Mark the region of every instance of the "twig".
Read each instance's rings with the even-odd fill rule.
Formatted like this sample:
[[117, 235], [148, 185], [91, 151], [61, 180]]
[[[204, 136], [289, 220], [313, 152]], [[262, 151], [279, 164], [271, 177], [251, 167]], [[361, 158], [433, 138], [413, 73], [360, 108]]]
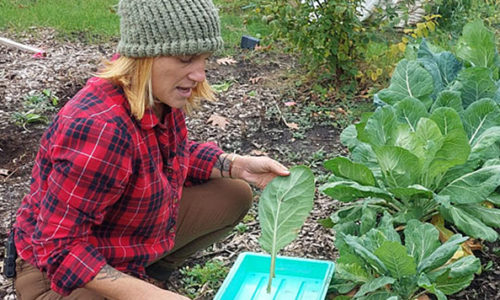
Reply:
[[0, 37], [0, 44], [6, 45], [7, 46], [16, 48], [21, 50], [33, 52], [38, 55], [41, 56], [45, 56], [46, 54], [44, 50], [40, 49], [30, 46], [22, 44], [6, 38]]

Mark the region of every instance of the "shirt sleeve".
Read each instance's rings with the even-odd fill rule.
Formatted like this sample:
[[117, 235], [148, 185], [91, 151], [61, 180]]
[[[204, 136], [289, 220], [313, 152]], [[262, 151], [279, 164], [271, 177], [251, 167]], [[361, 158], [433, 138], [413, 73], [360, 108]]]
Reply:
[[83, 286], [94, 278], [106, 263], [105, 259], [89, 241], [92, 236], [92, 227], [101, 224], [108, 208], [119, 199], [123, 192], [131, 172], [130, 140], [125, 131], [117, 129], [114, 124], [90, 118], [65, 119], [62, 117], [54, 136], [50, 137], [49, 151], [51, 158], [52, 167], [47, 180], [48, 184], [46, 194], [41, 200], [37, 224], [32, 238], [34, 254], [38, 267], [47, 272], [53, 290], [62, 295], [68, 295], [75, 289]]
[[218, 157], [224, 152], [213, 143], [199, 143], [192, 141], [188, 141], [188, 143], [190, 154], [190, 161], [187, 178], [185, 185], [190, 186], [195, 184], [199, 184], [207, 181], [211, 174], [213, 167], [216, 162]]

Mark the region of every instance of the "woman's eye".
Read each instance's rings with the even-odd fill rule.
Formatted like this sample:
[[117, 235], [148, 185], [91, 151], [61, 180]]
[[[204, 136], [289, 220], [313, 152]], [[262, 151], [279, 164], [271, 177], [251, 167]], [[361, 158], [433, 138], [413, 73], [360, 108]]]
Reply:
[[188, 63], [192, 62], [193, 56], [181, 56], [180, 55], [179, 60], [184, 63]]

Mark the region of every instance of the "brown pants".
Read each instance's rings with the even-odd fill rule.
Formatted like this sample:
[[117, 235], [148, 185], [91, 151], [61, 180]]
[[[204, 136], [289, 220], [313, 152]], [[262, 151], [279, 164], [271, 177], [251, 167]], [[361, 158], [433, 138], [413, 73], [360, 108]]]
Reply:
[[[224, 179], [213, 179], [204, 184], [185, 188], [181, 200], [174, 248], [163, 258], [147, 267], [147, 271], [151, 276], [161, 279], [163, 270], [172, 270], [180, 266], [184, 260], [197, 251], [206, 247], [221, 239], [237, 225], [246, 214], [252, 204], [252, 192], [248, 184], [240, 180]], [[104, 298], [90, 290], [83, 288], [76, 289], [68, 297], [63, 297], [50, 289], [50, 282], [46, 275], [30, 264], [19, 258], [16, 267], [17, 275], [14, 282], [18, 299], [23, 300], [35, 299], [40, 300], [103, 300]]]

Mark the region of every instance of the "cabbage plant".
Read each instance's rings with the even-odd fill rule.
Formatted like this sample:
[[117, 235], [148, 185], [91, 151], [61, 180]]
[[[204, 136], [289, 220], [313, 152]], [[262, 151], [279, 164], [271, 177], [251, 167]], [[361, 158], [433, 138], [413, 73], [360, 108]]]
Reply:
[[456, 260], [453, 257], [460, 244], [468, 239], [459, 234], [453, 235], [449, 240], [442, 244], [439, 240], [439, 231], [429, 223], [422, 223], [416, 220], [409, 220], [404, 231], [404, 243], [393, 227], [392, 218], [386, 214], [382, 219], [379, 226], [371, 229], [365, 234], [361, 236], [356, 236], [341, 232], [335, 243], [340, 253], [336, 266], [336, 271], [331, 288], [337, 292], [343, 294], [357, 288], [353, 299], [401, 299], [405, 300], [416, 299], [420, 294], [429, 293], [436, 295], [438, 300], [446, 299], [446, 295], [454, 294], [467, 287], [474, 278], [474, 274], [480, 271], [480, 260], [473, 256], [462, 257]]
[[376, 94], [374, 101], [382, 105], [373, 113], [365, 114], [359, 123], [349, 126], [342, 132], [341, 142], [350, 149], [350, 158], [338, 157], [325, 163], [325, 167], [333, 172], [329, 182], [321, 187], [322, 191], [336, 199], [353, 204], [333, 213], [331, 220], [335, 224], [356, 223], [360, 234], [366, 233], [373, 225], [377, 216], [384, 211], [393, 215], [396, 223], [404, 224], [412, 219], [427, 221], [438, 213], [463, 232], [472, 237], [493, 241], [499, 237], [494, 228], [500, 227], [500, 209], [491, 206], [500, 206], [500, 85], [499, 75], [500, 61], [493, 34], [479, 21], [466, 25], [455, 52], [441, 51], [423, 41], [412, 59], [403, 59], [395, 70], [389, 87]]

